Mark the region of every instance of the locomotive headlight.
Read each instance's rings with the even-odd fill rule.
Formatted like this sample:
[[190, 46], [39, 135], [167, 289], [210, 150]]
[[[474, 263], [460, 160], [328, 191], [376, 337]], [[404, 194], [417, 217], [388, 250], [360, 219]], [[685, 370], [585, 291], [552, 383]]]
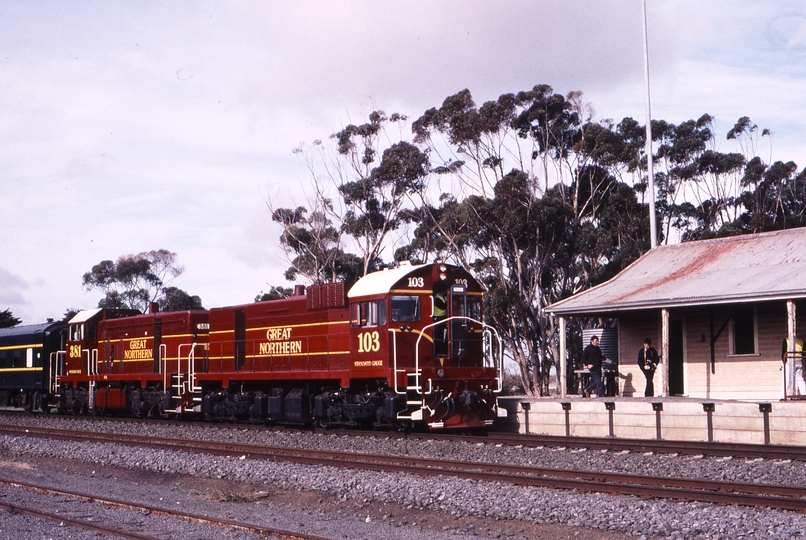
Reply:
[[439, 271], [443, 273], [446, 272], [447, 272], [447, 266], [443, 264], [442, 263], [439, 267]]
[[444, 280], [443, 281], [447, 279], [447, 275], [444, 273], [440, 273], [439, 276], [440, 280]]
[[443, 369], [439, 369], [437, 373], [440, 378], [444, 377], [445, 375], [445, 373]]

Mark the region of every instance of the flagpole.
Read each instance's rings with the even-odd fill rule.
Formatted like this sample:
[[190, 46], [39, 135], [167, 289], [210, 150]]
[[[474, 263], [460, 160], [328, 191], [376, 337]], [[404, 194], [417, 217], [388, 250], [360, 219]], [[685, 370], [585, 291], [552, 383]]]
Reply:
[[655, 208], [655, 193], [652, 140], [650, 100], [649, 63], [647, 29], [647, 21], [646, 0], [642, 0], [643, 12], [643, 43], [645, 86], [646, 138], [647, 172], [649, 200], [650, 242], [652, 250], [657, 246], [657, 234]]

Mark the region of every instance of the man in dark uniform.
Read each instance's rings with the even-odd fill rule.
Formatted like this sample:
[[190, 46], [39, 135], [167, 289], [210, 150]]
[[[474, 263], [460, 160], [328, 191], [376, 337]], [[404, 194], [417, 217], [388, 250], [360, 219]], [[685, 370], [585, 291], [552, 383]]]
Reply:
[[590, 379], [586, 389], [589, 394], [594, 394], [597, 396], [604, 396], [604, 391], [602, 381], [602, 366], [603, 356], [599, 344], [599, 337], [595, 335], [591, 337], [589, 345], [585, 347], [582, 356], [582, 363], [590, 372]]
[[652, 342], [650, 338], [644, 338], [643, 347], [639, 350], [637, 363], [644, 374], [646, 379], [645, 397], [654, 397], [654, 384], [653, 380], [655, 371], [659, 362], [659, 357], [657, 351], [651, 346]]

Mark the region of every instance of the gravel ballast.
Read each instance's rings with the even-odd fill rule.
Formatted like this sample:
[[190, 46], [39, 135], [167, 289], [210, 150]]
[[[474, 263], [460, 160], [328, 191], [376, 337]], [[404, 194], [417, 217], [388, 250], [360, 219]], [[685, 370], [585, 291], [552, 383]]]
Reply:
[[[577, 539], [608, 531], [620, 537], [701, 538], [804, 538], [806, 515], [776, 510], [648, 500], [630, 497], [522, 487], [451, 478], [369, 472], [166, 451], [158, 451], [120, 446], [3, 436], [0, 440], [0, 460], [15, 461], [29, 457], [44, 461], [78, 460], [88, 466], [113, 467], [162, 475], [175, 474], [255, 486], [298, 493], [351, 505], [357, 514], [362, 506], [383, 505], [400, 508], [408, 515], [406, 535], [411, 534], [412, 516], [432, 515], [500, 522], [502, 527], [449, 528], [441, 533], [450, 536], [518, 536], [518, 525], [558, 524], [576, 528]], [[643, 454], [548, 448], [523, 448], [477, 443], [371, 437], [342, 436], [325, 433], [241, 429], [234, 427], [184, 425], [180, 423], [102, 422], [72, 418], [20, 416], [3, 418], [3, 422], [81, 430], [117, 432], [277, 446], [465, 460], [678, 477], [806, 486], [806, 462], [757, 460]], [[383, 516], [367, 516], [370, 532], [354, 529], [333, 538], [373, 537], [384, 523]], [[436, 539], [433, 519], [424, 538]]]

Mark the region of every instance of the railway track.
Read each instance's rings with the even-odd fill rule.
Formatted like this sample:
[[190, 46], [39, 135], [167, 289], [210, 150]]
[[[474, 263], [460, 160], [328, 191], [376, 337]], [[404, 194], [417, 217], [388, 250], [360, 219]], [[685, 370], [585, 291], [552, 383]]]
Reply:
[[665, 454], [695, 455], [755, 459], [770, 459], [806, 461], [806, 446], [791, 446], [737, 443], [693, 441], [628, 439], [624, 438], [598, 438], [590, 437], [534, 435], [495, 433], [489, 433], [484, 439], [490, 443], [511, 445], [577, 448], [584, 448], [598, 450], [664, 453]]
[[[381, 436], [391, 438], [461, 442], [473, 443], [500, 444], [510, 446], [568, 448], [664, 454], [693, 455], [757, 459], [806, 461], [806, 446], [736, 443], [653, 439], [605, 438], [506, 433], [491, 431], [484, 434], [468, 435], [464, 434], [429, 432], [407, 432], [352, 430], [320, 431], [326, 434], [365, 437]], [[299, 427], [286, 428], [275, 426], [244, 424], [211, 424], [207, 422], [182, 422], [182, 425], [229, 427], [240, 430], [277, 430], [288, 429], [299, 432]], [[125, 417], [99, 417], [99, 420], [123, 422], [154, 422], [163, 425], [174, 421], [168, 420]], [[0, 415], [21, 416], [30, 416], [30, 414], [12, 410], [0, 410]], [[92, 416], [58, 416], [63, 419], [92, 419]]]
[[37, 437], [98, 443], [110, 443], [159, 449], [211, 454], [249, 459], [259, 459], [387, 472], [399, 472], [420, 475], [441, 475], [481, 481], [510, 483], [517, 485], [637, 496], [642, 497], [766, 507], [806, 512], [806, 500], [804, 490], [798, 487], [632, 475], [628, 474], [557, 469], [399, 456], [387, 456], [240, 444], [224, 442], [161, 438], [93, 432], [76, 433], [68, 430], [13, 426], [0, 426], [0, 433], [13, 436]]
[[[169, 508], [100, 496], [96, 494], [89, 494], [59, 489], [32, 483], [8, 480], [0, 478], [0, 484], [32, 490], [46, 495], [67, 497], [89, 501], [110, 507], [123, 508], [184, 521], [249, 532], [268, 537], [286, 540], [328, 540], [327, 538], [303, 533], [231, 520], [179, 511]], [[0, 502], [0, 507], [10, 512], [58, 522], [70, 526], [101, 533], [136, 540], [161, 540], [157, 537], [138, 532], [127, 530], [118, 526], [68, 516], [63, 513], [53, 513], [40, 509], [21, 506], [12, 503]]]

